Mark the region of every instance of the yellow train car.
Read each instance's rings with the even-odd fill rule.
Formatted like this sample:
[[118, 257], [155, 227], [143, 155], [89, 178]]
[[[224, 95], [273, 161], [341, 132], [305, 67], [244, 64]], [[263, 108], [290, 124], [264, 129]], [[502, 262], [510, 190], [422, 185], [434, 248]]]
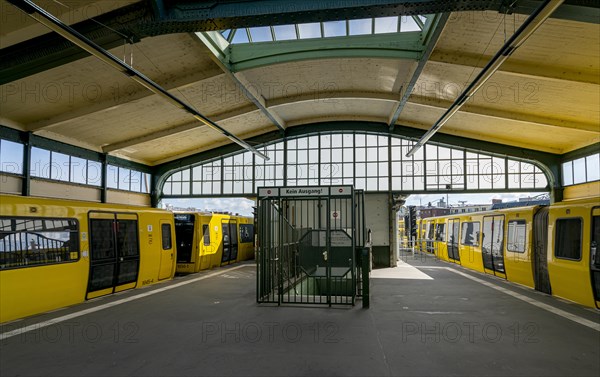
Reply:
[[480, 241], [481, 239], [481, 223], [482, 217], [475, 215], [461, 215], [458, 219], [458, 224], [453, 224], [453, 228], [458, 225], [460, 232], [458, 248], [458, 258], [461, 265], [468, 268], [481, 272], [484, 272], [483, 265], [483, 260]]
[[445, 217], [436, 217], [433, 221], [434, 234], [432, 239], [433, 247], [433, 251], [437, 258], [441, 259], [445, 261], [450, 261], [448, 255], [448, 251], [446, 235], [447, 231], [447, 223], [448, 219]]
[[255, 237], [254, 218], [248, 217], [242, 217], [237, 217], [238, 225], [238, 233], [239, 237], [238, 250], [238, 261], [251, 260], [255, 258]]
[[428, 218], [424, 220], [425, 226], [425, 230], [423, 239], [422, 246], [425, 252], [433, 254], [435, 253], [434, 241], [435, 239], [435, 222], [434, 218]]
[[404, 249], [409, 247], [409, 238], [407, 234], [407, 228], [405, 222], [405, 218], [401, 216], [398, 221], [398, 235], [397, 233], [398, 240], [398, 244], [399, 248]]
[[527, 206], [460, 215], [429, 218], [422, 220], [420, 230], [425, 223], [425, 237], [426, 251], [434, 253], [440, 259], [461, 264], [465, 267], [497, 276], [528, 287], [590, 307], [600, 308], [600, 252], [597, 247], [600, 240], [600, 197], [561, 202], [548, 206]]
[[174, 214], [177, 244], [177, 273], [193, 273], [240, 261], [254, 258], [254, 224], [252, 218], [220, 213], [190, 212], [178, 212]]
[[551, 291], [553, 295], [592, 307], [600, 308], [600, 257], [598, 247], [600, 240], [600, 198], [596, 198], [561, 202], [551, 206], [548, 215], [548, 244], [547, 267]]
[[0, 323], [83, 302], [85, 300], [173, 278], [175, 270], [174, 224], [171, 212], [156, 209], [65, 200], [4, 195], [0, 195]]
[[416, 245], [418, 250], [422, 252], [426, 252], [426, 240], [425, 242], [427, 231], [427, 223], [425, 219], [419, 219], [417, 222], [418, 226], [417, 231], [417, 241]]

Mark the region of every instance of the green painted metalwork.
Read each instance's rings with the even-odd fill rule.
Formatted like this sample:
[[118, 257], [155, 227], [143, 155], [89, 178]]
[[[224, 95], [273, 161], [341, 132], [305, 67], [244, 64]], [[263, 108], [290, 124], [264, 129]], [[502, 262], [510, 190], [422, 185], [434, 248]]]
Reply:
[[287, 41], [265, 42], [250, 44], [235, 45], [229, 46], [226, 55], [227, 62], [234, 72], [268, 65], [301, 60], [310, 60], [332, 58], [356, 58], [367, 57], [418, 60], [421, 56], [424, 48], [420, 41], [420, 32], [410, 32], [410, 33], [355, 36]]
[[[440, 133], [432, 137], [432, 142], [451, 147], [460, 147], [486, 153], [515, 158], [530, 161], [536, 161], [540, 163], [548, 179], [550, 186], [555, 189], [560, 187], [559, 183], [561, 155], [484, 141]], [[153, 167], [153, 186], [155, 195], [153, 199], [155, 203], [159, 203], [162, 186], [168, 175], [177, 170], [241, 150], [236, 144], [230, 144], [219, 148], [203, 152], [165, 163]], [[360, 131], [367, 131], [382, 135], [390, 134], [387, 124], [383, 123], [352, 121], [341, 121], [339, 122], [324, 122], [294, 127], [286, 129], [285, 137], [296, 137], [318, 132], [328, 132], [341, 131], [345, 132]], [[246, 140], [254, 145], [266, 144], [283, 139], [278, 130]], [[416, 140], [422, 136], [423, 130], [403, 126], [395, 129], [391, 134], [410, 139]]]
[[246, 152], [225, 154], [223, 150], [217, 157], [203, 164], [190, 164], [186, 166], [179, 161], [179, 168], [171, 170], [177, 174], [155, 174], [160, 180], [155, 199], [156, 204], [161, 197], [176, 198], [194, 197], [233, 196], [252, 197], [256, 195], [256, 187], [267, 186], [295, 187], [301, 186], [339, 184], [350, 185], [373, 192], [416, 193], [436, 193], [544, 191], [559, 187], [555, 178], [557, 157], [552, 161], [552, 155], [534, 151], [534, 155], [554, 164], [552, 169], [537, 159], [524, 157], [522, 149], [512, 148], [521, 152], [516, 158], [507, 155], [507, 145], [497, 145], [490, 151], [483, 152], [482, 144], [495, 145], [478, 141], [476, 147], [457, 147], [458, 142], [464, 139], [446, 135], [453, 143], [433, 143], [415, 158], [405, 158], [403, 153], [414, 144], [421, 131], [409, 137], [375, 131], [383, 125], [371, 123], [369, 128], [358, 122], [339, 122], [347, 126], [341, 130], [336, 130], [340, 124], [334, 123], [315, 125], [309, 129], [297, 127], [287, 131], [286, 139], [277, 138], [258, 147], [272, 158], [269, 162], [259, 162]]
[[[291, 24], [299, 22], [312, 22], [326, 20], [353, 19], [394, 15], [433, 14], [447, 12], [489, 10], [527, 14], [540, 2], [520, 0], [511, 8], [506, 7], [513, 2], [494, 0], [438, 1], [428, 0], [397, 1], [389, 0], [360, 0], [270, 1], [266, 0], [250, 1], [229, 0], [216, 2], [178, 0], [166, 2], [155, 0], [138, 2], [73, 25], [75, 29], [105, 49], [110, 49], [126, 43], [135, 43], [146, 37], [166, 34], [231, 29], [256, 26]], [[0, 85], [84, 58], [89, 55], [53, 32], [0, 50]], [[567, 0], [552, 17], [597, 24], [600, 17], [600, 3], [583, 0]], [[7, 8], [7, 17], [11, 16], [11, 8]], [[22, 2], [16, 0], [9, 0], [16, 5]]]
[[[38, 136], [30, 132], [21, 131], [0, 125], [0, 139], [3, 139], [23, 144], [24, 148], [23, 161], [22, 160], [23, 171], [20, 175], [22, 179], [22, 195], [27, 196], [30, 192], [30, 183], [32, 176], [31, 149], [33, 147], [44, 149], [49, 151], [61, 153], [66, 155], [100, 163], [101, 165], [101, 179], [100, 186], [94, 186], [101, 190], [101, 201], [106, 202], [108, 166], [110, 165], [116, 168], [123, 168], [130, 169], [134, 171], [148, 174], [152, 174], [152, 167], [132, 161], [75, 146], [50, 139]], [[62, 180], [61, 183], [81, 184], [68, 180], [66, 181]], [[40, 179], [50, 179], [41, 177], [35, 176]], [[69, 169], [73, 168], [69, 165]]]
[[566, 153], [561, 156], [561, 161], [564, 162], [577, 159], [583, 157], [596, 153], [600, 153], [600, 142], [593, 144], [573, 151]]
[[394, 129], [397, 121], [414, 88], [414, 87], [426, 64], [448, 19], [449, 15], [448, 13], [434, 16], [424, 27], [421, 36], [421, 43], [426, 47], [419, 60], [417, 67], [413, 73], [411, 79], [406, 87], [401, 88], [402, 97], [388, 122], [391, 133]]
[[365, 202], [357, 201], [358, 195], [351, 186], [315, 186], [295, 189], [271, 188], [260, 188], [257, 202], [259, 228], [257, 233], [259, 247], [257, 253], [257, 302], [262, 303], [293, 304], [354, 305], [358, 289], [360, 266], [356, 262], [357, 247], [364, 247], [358, 243], [358, 236], [364, 226], [356, 223], [357, 215], [363, 209], [358, 205]]
[[362, 277], [361, 275], [362, 291], [362, 308], [370, 308], [370, 269], [371, 253], [370, 248], [365, 247], [361, 249], [361, 258], [360, 260]]
[[24, 144], [23, 162], [23, 177], [21, 186], [21, 196], [30, 196], [31, 190], [31, 148], [32, 150], [31, 139], [32, 133], [28, 132], [23, 135], [22, 143]]

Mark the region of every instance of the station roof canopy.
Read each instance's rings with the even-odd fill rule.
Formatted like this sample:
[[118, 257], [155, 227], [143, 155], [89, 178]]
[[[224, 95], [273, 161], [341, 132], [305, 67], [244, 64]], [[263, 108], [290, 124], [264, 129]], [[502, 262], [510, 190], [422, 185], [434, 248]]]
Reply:
[[[40, 6], [143, 74], [241, 140], [273, 132], [284, 134], [295, 127], [323, 122], [360, 121], [386, 125], [389, 129], [425, 132], [438, 120], [541, 1], [308, 1], [87, 1], [35, 1]], [[1, 2], [0, 43], [0, 124], [53, 139], [153, 166], [230, 144], [231, 140], [40, 24], [14, 5], [24, 1]], [[565, 1], [455, 114], [438, 132], [467, 138], [562, 155], [600, 142], [600, 11], [597, 1]]]

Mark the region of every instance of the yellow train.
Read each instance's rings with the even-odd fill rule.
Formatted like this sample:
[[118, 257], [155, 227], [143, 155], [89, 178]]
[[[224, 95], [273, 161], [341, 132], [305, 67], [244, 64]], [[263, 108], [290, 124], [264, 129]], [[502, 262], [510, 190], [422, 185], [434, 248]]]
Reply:
[[600, 241], [600, 197], [561, 202], [547, 206], [531, 206], [421, 219], [417, 223], [418, 244], [421, 251], [433, 253], [440, 259], [478, 271], [494, 275], [525, 286], [593, 308], [600, 308], [600, 251], [597, 246]]
[[177, 273], [192, 273], [239, 261], [254, 259], [254, 226], [253, 219], [236, 215], [216, 213], [178, 212], [175, 215], [175, 224], [177, 244]]
[[[240, 260], [253, 258], [254, 221], [250, 218], [220, 214], [188, 214], [198, 222], [192, 231], [195, 238], [184, 238], [186, 230], [180, 220], [183, 215], [159, 209], [55, 199], [0, 195], [0, 323], [80, 303], [86, 300], [171, 279], [176, 272], [193, 272]], [[178, 263], [184, 254], [178, 255], [181, 249], [181, 242], [191, 242], [192, 255], [188, 263]], [[196, 231], [202, 224], [211, 227], [201, 234]]]
[[172, 213], [162, 210], [64, 200], [0, 195], [0, 322], [6, 321], [78, 303], [87, 299], [146, 285], [172, 278], [175, 272], [174, 226]]

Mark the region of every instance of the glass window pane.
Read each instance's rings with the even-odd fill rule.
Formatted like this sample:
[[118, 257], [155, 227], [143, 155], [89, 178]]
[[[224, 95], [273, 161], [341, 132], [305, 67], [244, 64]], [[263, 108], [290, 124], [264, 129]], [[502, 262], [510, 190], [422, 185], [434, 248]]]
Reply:
[[50, 151], [36, 147], [32, 147], [31, 154], [31, 175], [36, 177], [45, 178], [50, 178]]
[[461, 243], [462, 245], [471, 246], [479, 246], [480, 222], [465, 222], [462, 224]]
[[391, 17], [387, 17], [375, 18], [375, 34], [386, 33], [390, 33], [397, 32], [398, 28], [398, 16], [393, 16]]
[[241, 28], [243, 29], [236, 29], [235, 34], [231, 43], [234, 44], [238, 44], [249, 43], [249, 41], [247, 33], [245, 28]]
[[272, 37], [270, 27], [268, 26], [264, 26], [262, 27], [257, 27], [249, 28], [250, 34], [251, 34], [252, 42], [263, 42], [272, 41]]
[[151, 175], [146, 173], [142, 173], [142, 186], [141, 191], [144, 193], [150, 193], [151, 179]]
[[559, 219], [556, 221], [555, 234], [555, 255], [557, 258], [578, 260], [581, 259], [581, 242], [582, 232], [581, 219], [577, 218], [571, 219]]
[[142, 174], [141, 172], [132, 170], [130, 178], [131, 182], [131, 191], [136, 192], [140, 192], [141, 190], [141, 178]]
[[585, 158], [581, 158], [573, 161], [574, 184], [582, 183], [586, 181], [586, 175]]
[[118, 167], [112, 165], [108, 165], [107, 184], [108, 188], [118, 188], [119, 179], [118, 178]]
[[171, 229], [171, 225], [169, 224], [161, 224], [162, 247], [163, 250], [168, 250], [172, 248]]
[[96, 186], [100, 186], [101, 184], [102, 170], [102, 165], [100, 162], [92, 161], [87, 161], [87, 184], [93, 185]]
[[345, 36], [346, 34], [346, 22], [347, 21], [344, 20], [340, 21], [323, 22], [324, 30], [324, 37], [330, 37]]
[[71, 159], [71, 174], [70, 181], [74, 183], [86, 184], [87, 180], [86, 178], [87, 162], [85, 159], [80, 158], [72, 156]]
[[359, 35], [372, 34], [372, 18], [367, 18], [369, 19], [365, 19], [349, 20], [349, 35]]
[[6, 140], [0, 140], [0, 171], [16, 174], [22, 174], [23, 149], [24, 147], [22, 144]]
[[181, 186], [182, 186], [180, 182], [172, 182], [171, 187], [172, 185], [172, 190], [171, 194], [174, 195], [181, 195]]
[[403, 16], [401, 17], [400, 26], [400, 31], [403, 32], [417, 31], [421, 31], [421, 29], [415, 21], [412, 16]]
[[315, 38], [320, 38], [321, 36], [321, 32], [320, 23], [306, 23], [304, 24], [298, 24], [299, 35], [300, 39]]
[[600, 154], [594, 154], [594, 155], [586, 157], [587, 171], [587, 180], [588, 182], [598, 180], [600, 179]]
[[526, 238], [526, 220], [512, 220], [508, 222], [507, 247], [508, 251], [523, 253], [525, 252]]
[[562, 169], [563, 185], [565, 186], [572, 185], [573, 183], [573, 178], [572, 161], [567, 162], [562, 164]]
[[280, 25], [276, 26], [273, 26], [275, 34], [275, 39], [278, 41], [289, 40], [293, 40], [297, 39], [296, 30], [295, 25]]
[[51, 179], [63, 181], [69, 181], [69, 174], [70, 170], [69, 165], [70, 156], [68, 155], [56, 152], [51, 152]]
[[118, 168], [119, 172], [119, 179], [118, 188], [122, 190], [129, 190], [130, 185], [130, 170], [126, 168], [122, 168], [120, 167]]

